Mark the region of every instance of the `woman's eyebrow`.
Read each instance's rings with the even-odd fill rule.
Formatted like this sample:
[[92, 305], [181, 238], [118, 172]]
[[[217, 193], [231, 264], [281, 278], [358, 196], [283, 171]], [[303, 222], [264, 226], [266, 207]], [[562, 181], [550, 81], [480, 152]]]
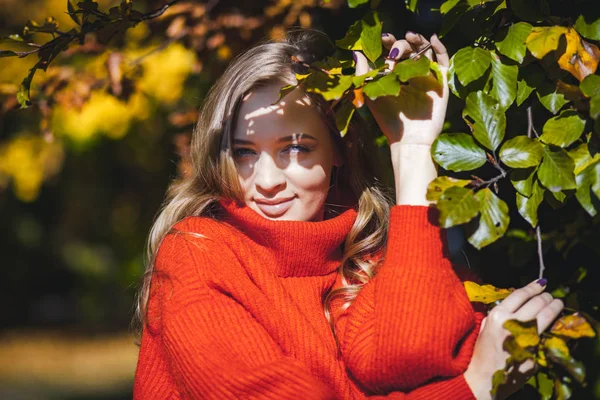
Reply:
[[315, 141], [319, 140], [313, 136], [303, 133], [299, 133], [301, 134], [296, 134], [283, 137], [280, 138], [276, 141], [281, 142], [287, 142], [296, 140], [301, 139], [310, 139]]

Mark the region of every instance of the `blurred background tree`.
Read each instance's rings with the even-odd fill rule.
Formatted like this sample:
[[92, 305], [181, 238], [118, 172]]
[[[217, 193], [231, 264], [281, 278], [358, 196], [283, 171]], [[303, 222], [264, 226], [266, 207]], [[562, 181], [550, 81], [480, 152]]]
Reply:
[[[365, 10], [351, 9], [341, 0], [174, 1], [97, 1], [52, 0], [0, 0], [0, 18], [1, 56], [22, 55], [0, 58], [0, 204], [1, 242], [0, 299], [0, 398], [23, 399], [37, 398], [86, 399], [130, 398], [137, 353], [130, 327], [138, 281], [144, 269], [143, 253], [146, 236], [170, 180], [189, 171], [187, 154], [191, 130], [205, 94], [234, 56], [261, 40], [281, 38], [290, 27], [320, 28], [334, 39], [341, 39], [350, 25], [363, 16]], [[598, 217], [591, 218], [570, 202], [546, 229], [548, 239], [544, 242], [550, 286], [568, 296], [576, 284], [584, 299], [568, 297], [569, 305], [597, 313], [598, 250]], [[537, 247], [525, 224], [516, 223], [497, 244], [478, 252], [459, 239], [455, 248], [463, 247], [473, 268], [489, 282], [501, 287], [519, 286], [537, 275]], [[412, 1], [388, 0], [378, 5], [385, 31], [400, 37], [409, 29], [428, 36], [443, 29], [441, 13], [434, 11], [443, 0]], [[110, 19], [109, 29], [92, 26], [89, 32], [73, 38], [69, 46], [58, 42], [57, 52], [45, 51], [19, 41], [26, 36], [40, 44], [77, 28], [85, 14], [72, 12], [81, 8], [96, 16], [87, 21]], [[443, 39], [452, 53], [474, 39], [472, 31], [454, 29]], [[588, 370], [589, 385], [579, 398], [600, 398], [599, 370]], [[53, 63], [38, 66], [28, 95], [20, 84], [43, 57]], [[451, 104], [446, 131], [462, 124], [459, 108]], [[600, 354], [596, 341], [581, 349], [590, 361]], [[462, 251], [456, 250], [458, 262], [465, 262]], [[122, 21], [123, 14], [140, 23]], [[551, 210], [540, 209], [540, 219]]]

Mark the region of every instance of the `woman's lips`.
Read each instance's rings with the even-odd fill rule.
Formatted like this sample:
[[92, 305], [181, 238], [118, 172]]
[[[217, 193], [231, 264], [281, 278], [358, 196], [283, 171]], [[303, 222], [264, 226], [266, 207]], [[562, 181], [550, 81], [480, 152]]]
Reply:
[[282, 215], [290, 208], [293, 203], [294, 198], [275, 204], [271, 204], [256, 202], [257, 206], [263, 213], [269, 217], [275, 218]]

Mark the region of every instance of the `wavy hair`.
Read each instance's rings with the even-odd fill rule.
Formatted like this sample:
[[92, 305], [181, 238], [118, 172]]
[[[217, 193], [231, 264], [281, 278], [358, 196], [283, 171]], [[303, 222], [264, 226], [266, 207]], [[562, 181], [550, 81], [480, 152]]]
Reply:
[[[204, 102], [191, 140], [190, 153], [192, 171], [188, 176], [174, 180], [168, 188], [165, 200], [151, 228], [147, 242], [146, 268], [138, 293], [134, 322], [138, 339], [147, 320], [147, 307], [156, 256], [162, 241], [177, 222], [189, 216], [201, 216], [220, 219], [216, 204], [219, 198], [244, 199], [231, 152], [231, 141], [238, 107], [245, 94], [262, 85], [276, 82], [283, 86], [297, 84], [295, 75], [309, 64], [333, 54], [335, 48], [325, 34], [312, 30], [291, 31], [284, 41], [261, 43], [235, 58], [211, 89]], [[343, 286], [335, 290], [329, 290], [323, 298], [324, 312], [335, 335], [335, 320], [337, 313], [332, 312], [332, 302], [339, 298], [343, 299], [342, 310], [348, 307], [363, 285], [374, 276], [377, 264], [372, 255], [381, 254], [386, 242], [391, 196], [381, 187], [376, 164], [371, 163], [375, 142], [368, 136], [364, 123], [356, 113], [343, 140], [335, 127], [335, 120], [330, 104], [317, 95], [306, 93], [330, 129], [333, 140], [343, 158], [343, 163], [332, 174], [332, 180], [325, 206], [328, 215], [337, 215], [336, 206], [357, 207], [357, 218], [343, 245], [343, 256], [339, 269]]]

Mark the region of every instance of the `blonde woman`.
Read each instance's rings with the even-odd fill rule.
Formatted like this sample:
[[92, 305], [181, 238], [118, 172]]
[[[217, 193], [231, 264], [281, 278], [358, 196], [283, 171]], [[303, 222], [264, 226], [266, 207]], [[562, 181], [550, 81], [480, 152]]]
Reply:
[[[148, 239], [150, 260], [139, 298], [139, 316], [144, 325], [134, 390], [135, 399], [356, 399], [378, 396], [400, 399], [488, 399], [494, 370], [502, 368], [507, 357], [501, 346], [507, 332], [501, 327], [506, 318], [537, 319], [540, 330], [545, 330], [563, 306], [544, 291], [545, 281], [535, 282], [514, 292], [487, 316], [475, 312], [444, 250], [444, 232], [436, 225], [435, 210], [425, 198], [427, 184], [438, 174], [430, 155], [430, 146], [442, 128], [448, 97], [448, 85], [425, 79], [413, 94], [426, 99], [427, 107], [417, 106], [411, 95], [368, 104], [390, 145], [395, 181], [395, 201], [390, 201], [378, 183], [367, 132], [356, 116], [343, 140], [337, 132], [329, 103], [299, 88], [279, 100], [279, 88], [296, 83], [295, 72], [333, 52], [333, 47], [323, 34], [300, 30], [279, 43], [265, 43], [253, 48], [234, 60], [206, 97], [192, 141], [192, 177], [173, 183]], [[397, 42], [390, 34], [382, 37], [392, 62], [406, 57], [430, 44], [421, 35], [410, 33]], [[446, 69], [449, 55], [435, 35], [426, 54]], [[357, 75], [366, 72], [369, 66], [361, 53], [355, 53]]]

